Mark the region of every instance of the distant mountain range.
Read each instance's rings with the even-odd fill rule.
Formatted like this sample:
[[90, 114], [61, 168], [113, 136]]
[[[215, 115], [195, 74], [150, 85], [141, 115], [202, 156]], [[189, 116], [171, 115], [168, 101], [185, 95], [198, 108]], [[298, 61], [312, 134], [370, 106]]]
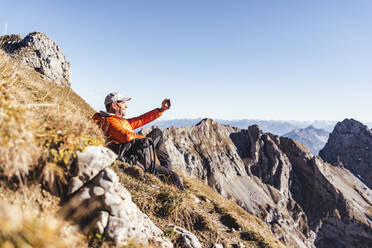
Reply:
[[[247, 129], [250, 125], [258, 125], [262, 131], [272, 133], [278, 135], [283, 135], [292, 131], [296, 129], [303, 129], [311, 125], [312, 126], [317, 129], [322, 129], [328, 132], [332, 131], [337, 122], [335, 121], [320, 120], [310, 121], [292, 121], [270, 120], [259, 120], [251, 119], [231, 120], [215, 119], [215, 121], [221, 124], [228, 125], [236, 127], [243, 129]], [[201, 118], [196, 118], [194, 119], [181, 119], [161, 120], [157, 120], [145, 126], [146, 127], [150, 127], [155, 125], [163, 129], [170, 127], [184, 127], [196, 125], [198, 123], [203, 119]], [[372, 126], [372, 123], [364, 123], [369, 126]]]
[[321, 150], [325, 145], [327, 141], [330, 133], [322, 129], [319, 129], [315, 128], [311, 125], [304, 129], [296, 129], [281, 136], [291, 138], [299, 142], [307, 147], [314, 155], [318, 155], [319, 150]]
[[[263, 132], [268, 132], [277, 135], [291, 138], [299, 142], [308, 148], [314, 155], [318, 155], [320, 149], [324, 147], [327, 142], [329, 135], [333, 130], [338, 121], [319, 120], [311, 121], [298, 121], [266, 120], [243, 119], [239, 120], [230, 120], [216, 119], [215, 121], [220, 124], [236, 127], [242, 129], [246, 129], [250, 126], [254, 125], [258, 125]], [[160, 128], [165, 129], [171, 127], [175, 127], [177, 128], [194, 126], [202, 120], [202, 118], [197, 118], [193, 119], [181, 119], [161, 120], [157, 120], [143, 127], [157, 126]], [[372, 123], [363, 123], [371, 128]]]

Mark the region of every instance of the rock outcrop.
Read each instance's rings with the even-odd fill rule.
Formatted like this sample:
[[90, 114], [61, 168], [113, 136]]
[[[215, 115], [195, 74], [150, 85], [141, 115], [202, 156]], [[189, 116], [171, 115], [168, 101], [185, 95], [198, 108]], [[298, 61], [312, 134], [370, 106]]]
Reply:
[[324, 148], [319, 153], [320, 157], [324, 160], [336, 166], [343, 166], [359, 178], [372, 190], [372, 132], [368, 127], [357, 121], [352, 119], [346, 119], [341, 122], [337, 123], [332, 133], [331, 133], [328, 141]]
[[317, 129], [310, 125], [306, 128], [302, 129], [296, 129], [281, 136], [291, 138], [299, 142], [307, 147], [314, 155], [318, 155], [318, 152], [323, 148], [327, 141], [329, 136], [328, 132], [322, 129]]
[[171, 155], [174, 166], [189, 176], [201, 178], [224, 196], [235, 201], [247, 211], [263, 219], [279, 239], [289, 247], [372, 247], [372, 192], [357, 178], [347, 170], [341, 167], [335, 167], [312, 155], [305, 147], [291, 139], [262, 132], [256, 125], [243, 130], [228, 126], [224, 126], [206, 118], [194, 127], [176, 128], [169, 128], [165, 130], [166, 146]]
[[69, 190], [70, 194], [68, 202], [64, 206], [63, 215], [67, 218], [75, 221], [87, 233], [94, 231], [103, 234], [110, 240], [114, 241], [117, 246], [126, 245], [131, 242], [145, 246], [150, 243], [158, 247], [173, 247], [172, 243], [164, 237], [163, 232], [157, 227], [153, 223], [148, 216], [141, 212], [137, 206], [132, 201], [131, 195], [119, 181], [118, 177], [112, 169], [106, 168], [113, 163], [117, 156], [110, 149], [103, 147], [88, 147], [84, 153], [78, 153], [77, 170], [76, 177], [73, 178], [72, 183]]
[[34, 32], [29, 34], [24, 38], [18, 35], [6, 35], [0, 37], [0, 47], [13, 57], [18, 59], [23, 64], [32, 68], [40, 73], [44, 79], [50, 80], [58, 84], [68, 86], [72, 85], [70, 81], [71, 77], [70, 63], [66, 59], [58, 45], [46, 35], [40, 32]]
[[182, 238], [182, 243], [183, 247], [188, 248], [202, 248], [202, 246], [197, 238], [194, 234], [190, 232], [185, 229], [178, 226], [171, 225], [171, 227], [173, 227], [174, 232], [176, 232], [179, 236], [181, 240]]

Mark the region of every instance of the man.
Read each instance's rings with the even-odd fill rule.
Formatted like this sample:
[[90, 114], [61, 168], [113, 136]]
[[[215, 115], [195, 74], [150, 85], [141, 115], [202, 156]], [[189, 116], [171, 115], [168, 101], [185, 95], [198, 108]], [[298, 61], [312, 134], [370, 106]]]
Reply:
[[134, 158], [133, 154], [145, 154], [148, 149], [151, 149], [150, 144], [154, 149], [156, 154], [160, 162], [160, 166], [155, 164], [151, 165], [142, 160], [134, 162], [140, 162], [139, 165], [146, 171], [158, 175], [164, 175], [170, 179], [176, 186], [182, 190], [185, 190], [178, 175], [172, 170], [172, 166], [169, 155], [165, 148], [162, 131], [158, 128], [154, 129], [145, 137], [132, 131], [160, 117], [164, 111], [170, 110], [170, 99], [163, 99], [161, 108], [157, 108], [142, 115], [134, 118], [126, 119], [124, 117], [126, 113], [127, 106], [126, 102], [132, 99], [124, 96], [118, 92], [114, 92], [107, 95], [104, 102], [106, 108], [106, 112], [102, 111], [94, 114], [93, 119], [99, 125], [110, 142], [108, 145], [114, 152], [118, 154], [120, 159], [125, 159], [129, 161]]

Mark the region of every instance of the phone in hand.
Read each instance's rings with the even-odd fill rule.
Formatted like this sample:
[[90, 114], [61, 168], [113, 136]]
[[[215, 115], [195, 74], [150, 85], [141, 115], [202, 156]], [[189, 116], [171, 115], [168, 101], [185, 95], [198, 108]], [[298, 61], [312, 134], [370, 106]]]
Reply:
[[166, 103], [165, 104], [166, 107], [170, 107], [171, 105], [170, 99], [167, 99]]

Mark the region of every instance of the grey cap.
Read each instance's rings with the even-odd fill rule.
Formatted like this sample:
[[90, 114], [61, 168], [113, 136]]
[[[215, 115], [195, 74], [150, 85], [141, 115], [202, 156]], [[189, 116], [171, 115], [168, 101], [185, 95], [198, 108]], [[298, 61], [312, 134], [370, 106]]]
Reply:
[[118, 92], [113, 92], [109, 94], [108, 94], [105, 99], [104, 104], [107, 105], [113, 102], [122, 101], [128, 101], [132, 99], [130, 97], [126, 97], [121, 94]]

